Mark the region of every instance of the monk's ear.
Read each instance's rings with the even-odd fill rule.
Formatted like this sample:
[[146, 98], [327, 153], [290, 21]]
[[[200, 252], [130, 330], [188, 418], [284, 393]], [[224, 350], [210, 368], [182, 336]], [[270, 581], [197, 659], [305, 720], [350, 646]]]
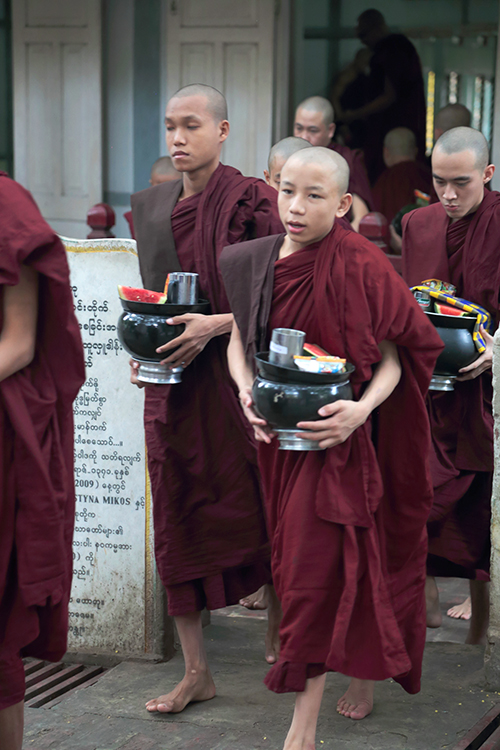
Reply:
[[337, 219], [346, 215], [349, 211], [352, 205], [352, 195], [349, 193], [345, 193], [342, 197], [335, 215]]
[[220, 138], [220, 142], [222, 142], [226, 140], [229, 134], [230, 128], [229, 122], [226, 120], [222, 120], [219, 125]]
[[331, 123], [328, 129], [328, 135], [331, 141], [332, 138], [333, 139], [335, 133], [336, 127], [336, 123]]
[[495, 167], [492, 163], [486, 167], [486, 168], [483, 175], [483, 183], [485, 184], [489, 182], [492, 178], [495, 171]]
[[263, 172], [266, 183], [270, 186], [271, 185], [270, 178], [270, 174], [268, 170], [264, 170]]

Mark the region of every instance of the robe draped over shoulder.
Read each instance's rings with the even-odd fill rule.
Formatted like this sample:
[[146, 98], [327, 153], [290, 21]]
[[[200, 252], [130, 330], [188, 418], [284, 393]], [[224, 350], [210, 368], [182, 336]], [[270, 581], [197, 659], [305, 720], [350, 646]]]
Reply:
[[[171, 386], [150, 386], [146, 387], [145, 422], [149, 469], [152, 482], [156, 557], [160, 576], [167, 589], [170, 614], [179, 615], [207, 607], [213, 609], [234, 603], [269, 580], [269, 552], [253, 434], [241, 413], [234, 384], [228, 372], [226, 352], [229, 335], [214, 337], [183, 373], [182, 383]], [[231, 167], [219, 165], [202, 193], [178, 202], [182, 187], [182, 181], [161, 184], [131, 197], [142, 279], [146, 289], [163, 290], [167, 273], [177, 270], [199, 273], [200, 297], [210, 300], [212, 314], [228, 313], [230, 309], [218, 268], [218, 258], [225, 245], [276, 232], [282, 227], [277, 211], [277, 193], [260, 180], [245, 177]]]
[[[39, 288], [38, 324], [34, 359], [28, 366], [0, 382], [0, 665], [8, 665], [5, 670], [0, 666], [0, 709], [15, 703], [24, 695], [24, 676], [19, 655], [31, 655], [42, 659], [59, 660], [66, 650], [69, 599], [73, 564], [72, 548], [75, 502], [73, 467], [73, 421], [72, 404], [85, 377], [83, 351], [79, 328], [74, 312], [66, 252], [60, 240], [44, 220], [30, 194], [17, 183], [0, 172], [0, 300], [6, 287], [19, 284], [21, 264], [28, 266], [38, 272]], [[4, 678], [11, 682], [5, 690]], [[3, 324], [0, 305], [0, 330]]]
[[[447, 393], [431, 392], [427, 398], [432, 431], [431, 465], [435, 495], [429, 526], [429, 572], [439, 575], [449, 575], [474, 578], [477, 569], [489, 571], [489, 541], [490, 505], [493, 458], [492, 377], [491, 370], [470, 381], [456, 383], [454, 391]], [[498, 239], [500, 231], [500, 193], [485, 190], [483, 200], [474, 215], [451, 224], [441, 204], [437, 203], [410, 213], [403, 220], [403, 275], [410, 287], [428, 278], [438, 278], [456, 285], [458, 295], [486, 308], [498, 325], [499, 317], [500, 267], [498, 260]]]
[[356, 430], [343, 444], [324, 451], [299, 453], [278, 450], [276, 442], [258, 447], [272, 547], [273, 578], [284, 609], [280, 658], [265, 680], [269, 688], [277, 692], [304, 690], [306, 679], [329, 669], [363, 679], [395, 678], [410, 692], [418, 692], [425, 635], [424, 581], [427, 547], [425, 526], [432, 496], [428, 457], [430, 439], [425, 397], [435, 361], [442, 348], [441, 340], [381, 251], [360, 236], [335, 225], [324, 241], [278, 261], [282, 236], [243, 243], [240, 254], [227, 247], [221, 257], [221, 268], [229, 298], [247, 355], [268, 344], [271, 328], [282, 326], [304, 329], [308, 340], [353, 363], [356, 368], [352, 381], [356, 399], [360, 397], [381, 357], [378, 343], [388, 339], [397, 345], [404, 374], [394, 392], [366, 424]]

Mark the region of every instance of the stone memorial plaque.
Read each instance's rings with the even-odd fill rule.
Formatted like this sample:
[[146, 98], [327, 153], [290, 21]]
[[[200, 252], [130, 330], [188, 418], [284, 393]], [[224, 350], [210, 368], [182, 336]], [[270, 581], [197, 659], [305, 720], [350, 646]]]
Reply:
[[134, 241], [120, 240], [75, 241], [63, 238], [68, 254], [76, 313], [80, 326], [85, 354], [86, 380], [74, 404], [76, 512], [73, 554], [74, 559], [73, 582], [69, 611], [69, 652], [111, 654], [115, 656], [140, 655], [148, 652], [148, 596], [154, 569], [150, 520], [151, 516], [147, 479], [143, 417], [144, 392], [129, 383], [129, 357], [120, 344], [117, 334], [117, 322], [122, 311], [116, 285], [142, 286]]

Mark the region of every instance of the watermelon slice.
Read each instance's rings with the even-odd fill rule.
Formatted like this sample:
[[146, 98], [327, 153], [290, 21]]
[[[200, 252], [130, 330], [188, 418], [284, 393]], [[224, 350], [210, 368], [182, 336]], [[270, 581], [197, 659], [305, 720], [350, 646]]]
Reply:
[[435, 312], [445, 315], [462, 317], [471, 315], [465, 311], [452, 306], [436, 302], [434, 304], [435, 308]]
[[167, 295], [164, 293], [160, 293], [140, 288], [135, 288], [119, 285], [118, 290], [120, 298], [127, 301], [154, 304], [164, 304], [167, 300]]
[[170, 273], [169, 273], [166, 278], [164, 289], [164, 294], [167, 295], [170, 278]]
[[303, 346], [303, 350], [309, 354], [314, 357], [319, 357], [330, 356], [327, 351], [315, 344], [311, 344], [306, 342]]

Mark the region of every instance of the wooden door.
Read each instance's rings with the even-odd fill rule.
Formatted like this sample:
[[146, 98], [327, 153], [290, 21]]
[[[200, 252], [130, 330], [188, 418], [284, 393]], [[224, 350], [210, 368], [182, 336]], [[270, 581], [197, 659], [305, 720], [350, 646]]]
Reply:
[[275, 63], [274, 51], [275, 25], [279, 5], [271, 0], [165, 0], [166, 30], [166, 93], [168, 98], [181, 87], [191, 83], [203, 83], [211, 85], [223, 92], [228, 102], [231, 131], [223, 150], [222, 161], [241, 170], [246, 175], [262, 176], [273, 137], [273, 94]]
[[102, 200], [101, 56], [101, 13], [100, 0], [17, 0], [13, 4], [14, 131], [14, 177], [32, 192], [45, 218], [60, 233], [75, 237], [84, 237], [86, 233], [85, 217], [89, 207]]

